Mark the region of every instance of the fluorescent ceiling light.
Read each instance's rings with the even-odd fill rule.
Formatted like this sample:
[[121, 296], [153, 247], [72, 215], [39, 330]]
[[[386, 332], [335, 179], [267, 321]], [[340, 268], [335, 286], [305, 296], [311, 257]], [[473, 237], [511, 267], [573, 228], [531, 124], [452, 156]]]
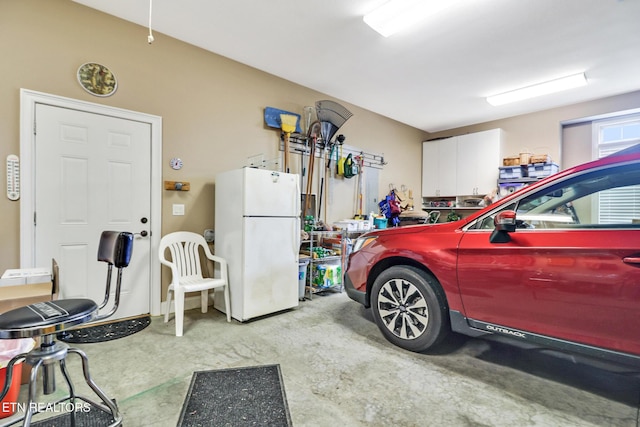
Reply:
[[363, 20], [373, 29], [385, 37], [387, 37], [399, 31], [409, 27], [428, 17], [433, 15], [450, 6], [456, 2], [456, 0], [390, 0], [371, 12], [364, 16]]
[[575, 75], [568, 76], [538, 84], [492, 96], [485, 98], [489, 104], [496, 106], [540, 96], [578, 87], [584, 86], [588, 83], [583, 72]]

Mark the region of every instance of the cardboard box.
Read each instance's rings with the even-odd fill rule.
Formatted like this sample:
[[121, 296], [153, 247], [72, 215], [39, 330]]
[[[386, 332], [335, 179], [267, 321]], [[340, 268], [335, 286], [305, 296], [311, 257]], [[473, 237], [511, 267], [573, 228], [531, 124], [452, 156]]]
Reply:
[[58, 267], [56, 261], [52, 260], [52, 269], [40, 268], [14, 269], [6, 270], [0, 279], [0, 313], [5, 312], [23, 306], [39, 302], [48, 301], [52, 299], [57, 292], [57, 287]]
[[[43, 269], [21, 269], [7, 270], [0, 279], [0, 313], [31, 304], [41, 302], [57, 299], [58, 289], [59, 267], [53, 258], [51, 270]], [[23, 362], [22, 367], [21, 384], [27, 384], [30, 378], [31, 366]], [[36, 338], [36, 344], [40, 341]]]
[[3, 286], [0, 291], [0, 313], [4, 312], [23, 306], [39, 302], [49, 301], [52, 299], [53, 291], [52, 281], [40, 283], [9, 286]]
[[551, 161], [551, 157], [547, 154], [535, 154], [530, 157], [528, 164], [542, 163], [550, 163]]
[[519, 166], [520, 164], [520, 157], [518, 156], [516, 157], [507, 157], [503, 158], [503, 166]]
[[6, 270], [0, 278], [0, 286], [4, 286], [41, 283], [51, 281], [51, 277], [52, 275], [51, 270], [44, 268], [28, 268], [24, 269], [12, 269]]
[[[0, 313], [1, 313], [30, 304], [52, 300], [54, 289], [53, 280], [47, 282], [5, 286], [0, 286]], [[31, 366], [22, 362], [21, 384], [27, 384], [30, 378]]]

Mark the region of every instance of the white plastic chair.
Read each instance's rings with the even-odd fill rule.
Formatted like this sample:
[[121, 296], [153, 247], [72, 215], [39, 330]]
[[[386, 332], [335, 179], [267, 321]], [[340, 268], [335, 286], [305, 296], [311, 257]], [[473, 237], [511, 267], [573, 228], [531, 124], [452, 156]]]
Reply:
[[[176, 336], [183, 336], [184, 302], [184, 293], [201, 291], [201, 310], [203, 314], [207, 312], [209, 289], [224, 288], [225, 309], [228, 323], [231, 319], [228, 280], [228, 269], [226, 260], [212, 254], [207, 243], [201, 235], [190, 232], [174, 232], [163, 237], [160, 242], [159, 249], [159, 259], [161, 263], [171, 268], [172, 278], [167, 291], [165, 322], [168, 322], [171, 305], [171, 296], [174, 292], [175, 309]], [[220, 277], [212, 278], [203, 278], [200, 254], [200, 246], [208, 259], [219, 264]], [[170, 252], [171, 260], [167, 259], [165, 254], [167, 247]]]

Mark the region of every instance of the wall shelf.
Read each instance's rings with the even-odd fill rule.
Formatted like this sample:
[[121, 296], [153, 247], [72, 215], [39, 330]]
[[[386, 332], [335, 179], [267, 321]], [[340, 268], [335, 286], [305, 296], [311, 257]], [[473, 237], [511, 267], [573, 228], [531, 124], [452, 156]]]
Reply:
[[[344, 144], [335, 143], [336, 147], [334, 150], [338, 150], [338, 154], [342, 149], [342, 156], [347, 157], [349, 153], [355, 156], [361, 156], [363, 160], [363, 166], [370, 167], [378, 169], [382, 169], [387, 163], [384, 158], [384, 154], [371, 153], [355, 147]], [[310, 155], [310, 142], [308, 137], [296, 133], [290, 135], [289, 144], [289, 153]], [[320, 139], [317, 140], [314, 154], [316, 158], [322, 158], [329, 155], [330, 151], [329, 147], [325, 147], [325, 143]], [[281, 138], [279, 150], [284, 152], [284, 140]]]
[[190, 183], [185, 181], [164, 181], [164, 189], [166, 190], [177, 191], [189, 191], [190, 189]]

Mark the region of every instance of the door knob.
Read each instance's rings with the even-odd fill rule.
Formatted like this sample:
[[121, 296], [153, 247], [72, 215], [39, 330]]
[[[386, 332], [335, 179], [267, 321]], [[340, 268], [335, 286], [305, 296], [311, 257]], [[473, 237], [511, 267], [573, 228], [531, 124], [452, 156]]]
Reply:
[[134, 235], [138, 235], [142, 237], [146, 237], [148, 234], [149, 233], [145, 230], [143, 230], [139, 233], [134, 233]]

